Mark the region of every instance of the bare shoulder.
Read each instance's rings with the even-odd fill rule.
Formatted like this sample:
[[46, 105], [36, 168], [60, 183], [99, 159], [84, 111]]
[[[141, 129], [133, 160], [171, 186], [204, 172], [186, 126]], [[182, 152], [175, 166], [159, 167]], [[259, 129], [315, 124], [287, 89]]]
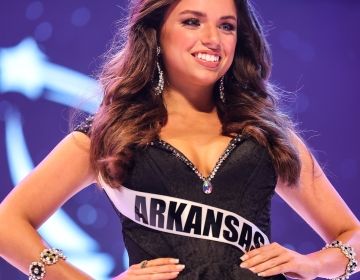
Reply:
[[21, 216], [31, 222], [35, 227], [39, 227], [45, 220], [72, 196], [79, 191], [94, 182], [95, 177], [91, 167], [89, 158], [90, 139], [84, 134], [80, 132], [72, 132], [63, 139], [28, 176], [25, 177], [19, 185], [14, 188], [1, 204], [0, 211], [4, 212], [8, 215]]
[[292, 132], [291, 139], [298, 151], [301, 163], [301, 171], [298, 185], [294, 186], [289, 186], [284, 182], [279, 181], [276, 187], [276, 191], [282, 199], [302, 217], [323, 239], [329, 241], [348, 229], [353, 227], [358, 224], [358, 221], [336, 190], [323, 171], [316, 159], [301, 138]]
[[67, 177], [71, 178], [81, 186], [91, 184], [95, 178], [90, 165], [90, 138], [86, 134], [76, 131], [67, 135], [49, 154], [36, 168], [34, 172], [43, 169], [52, 169], [48, 171], [57, 171], [50, 168], [61, 168], [61, 177]]

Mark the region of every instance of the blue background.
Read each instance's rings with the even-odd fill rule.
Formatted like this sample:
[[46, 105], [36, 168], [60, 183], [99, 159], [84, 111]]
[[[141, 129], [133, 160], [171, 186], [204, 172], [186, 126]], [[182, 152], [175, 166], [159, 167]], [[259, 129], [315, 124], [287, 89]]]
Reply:
[[[127, 3], [119, 0], [95, 1], [68, 0], [58, 1], [14, 1], [2, 0], [0, 4], [0, 85], [0, 201], [4, 198], [16, 183], [11, 173], [8, 152], [10, 147], [15, 147], [19, 139], [6, 140], [11, 116], [20, 116], [21, 126], [31, 161], [36, 165], [68, 132], [72, 105], [85, 105], [76, 98], [71, 99], [61, 87], [70, 82], [67, 75], [78, 75], [89, 83], [81, 85], [81, 78], [71, 81], [81, 94], [92, 83], [81, 75], [94, 76], [101, 62], [101, 56], [108, 48], [116, 28], [115, 22], [126, 15]], [[287, 109], [302, 131], [305, 138], [322, 165], [329, 178], [356, 216], [360, 216], [359, 196], [360, 140], [359, 124], [360, 116], [358, 91], [360, 56], [360, 38], [358, 29], [360, 25], [360, 2], [353, 0], [342, 1], [336, 0], [299, 1], [279, 0], [257, 1], [254, 5], [262, 16], [273, 54], [273, 72], [271, 80], [280, 87], [290, 92], [285, 100]], [[127, 266], [122, 241], [120, 224], [113, 210], [103, 194], [94, 186], [81, 192], [63, 206], [63, 210], [83, 231], [84, 239], [91, 238], [91, 242], [84, 245], [84, 250], [64, 251], [75, 260], [84, 260], [89, 264], [97, 261], [104, 268], [86, 270], [98, 279], [105, 279], [121, 272]], [[276, 195], [273, 201], [272, 224], [272, 239], [302, 253], [307, 253], [322, 248], [323, 242], [312, 229]], [[35, 75], [30, 65], [14, 59], [11, 65], [21, 73], [11, 87], [6, 87], [5, 78], [10, 64], [4, 64], [6, 51], [30, 37], [34, 39], [39, 49], [45, 56], [42, 67], [55, 67], [54, 80], [43, 81], [36, 89], [32, 83], [32, 90], [24, 86], [27, 76]], [[27, 279], [27, 277], [0, 259], [0, 279]], [[81, 247], [75, 239], [63, 239], [61, 248]], [[19, 167], [26, 157], [18, 150]], [[359, 275], [351, 279], [360, 279]]]

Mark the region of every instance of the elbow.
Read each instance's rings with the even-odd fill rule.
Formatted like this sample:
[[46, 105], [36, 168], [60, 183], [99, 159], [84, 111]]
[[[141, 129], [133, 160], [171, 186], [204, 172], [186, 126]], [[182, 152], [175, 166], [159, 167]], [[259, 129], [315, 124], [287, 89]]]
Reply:
[[[343, 239], [348, 240], [355, 236], [358, 236], [360, 239], [360, 223], [358, 222], [352, 226], [348, 227], [339, 233], [335, 239], [337, 240], [341, 239], [342, 241]], [[330, 242], [334, 240], [329, 241]]]

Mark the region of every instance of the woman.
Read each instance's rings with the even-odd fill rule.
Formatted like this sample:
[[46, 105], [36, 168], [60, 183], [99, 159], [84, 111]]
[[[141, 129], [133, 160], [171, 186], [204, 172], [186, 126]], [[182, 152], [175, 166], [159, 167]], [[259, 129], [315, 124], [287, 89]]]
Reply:
[[[45, 245], [35, 230], [59, 207], [74, 194], [95, 181], [102, 186], [121, 218], [125, 241], [130, 257], [130, 268], [114, 279], [263, 279], [285, 279], [282, 274], [299, 279], [348, 276], [357, 269], [355, 256], [349, 254], [360, 250], [360, 229], [359, 222], [340, 198], [305, 145], [295, 133], [291, 123], [278, 109], [276, 95], [268, 81], [270, 70], [270, 58], [265, 40], [253, 11], [247, 1], [218, 0], [142, 0], [132, 6], [125, 45], [111, 56], [100, 78], [104, 88], [104, 99], [94, 118], [90, 118], [62, 141], [49, 155], [0, 205], [0, 254], [26, 274], [30, 264], [30, 279], [41, 279], [46, 269], [46, 279], [91, 279], [66, 261], [59, 250], [44, 250]], [[290, 204], [319, 234], [329, 244], [325, 249], [304, 256], [270, 241], [269, 204], [274, 191]], [[38, 200], [35, 205], [31, 203], [34, 197]], [[346, 246], [332, 240], [342, 241]]]

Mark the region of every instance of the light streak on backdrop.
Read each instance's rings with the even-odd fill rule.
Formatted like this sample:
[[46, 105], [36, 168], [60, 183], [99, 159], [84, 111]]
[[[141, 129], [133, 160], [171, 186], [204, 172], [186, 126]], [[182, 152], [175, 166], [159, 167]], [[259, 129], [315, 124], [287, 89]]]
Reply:
[[0, 49], [0, 92], [16, 91], [31, 99], [41, 98], [44, 92], [43, 98], [65, 105], [75, 107], [81, 107], [82, 110], [89, 112], [94, 112], [99, 104], [100, 91], [96, 81], [83, 74], [56, 64], [48, 62], [46, 57], [37, 46], [36, 42], [31, 38], [27, 38], [15, 47]]
[[[31, 99], [44, 98], [64, 105], [76, 107], [80, 105], [82, 110], [93, 113], [100, 101], [93, 98], [99, 95], [99, 88], [96, 81], [83, 74], [49, 62], [37, 46], [36, 42], [32, 38], [27, 38], [18, 45], [12, 48], [0, 49], [0, 92], [18, 92]], [[55, 247], [62, 248], [66, 253], [70, 262], [88, 273], [96, 279], [107, 279], [115, 264], [111, 255], [99, 252], [98, 242], [79, 227], [65, 211], [59, 209], [40, 227], [39, 232], [45, 240]], [[9, 103], [2, 101], [1, 108], [5, 124], [5, 133], [6, 151], [11, 178], [14, 185], [18, 184], [34, 167], [26, 142], [22, 126], [21, 113]], [[125, 266], [127, 262], [125, 253], [124, 258]], [[86, 102], [81, 102], [85, 97]]]

